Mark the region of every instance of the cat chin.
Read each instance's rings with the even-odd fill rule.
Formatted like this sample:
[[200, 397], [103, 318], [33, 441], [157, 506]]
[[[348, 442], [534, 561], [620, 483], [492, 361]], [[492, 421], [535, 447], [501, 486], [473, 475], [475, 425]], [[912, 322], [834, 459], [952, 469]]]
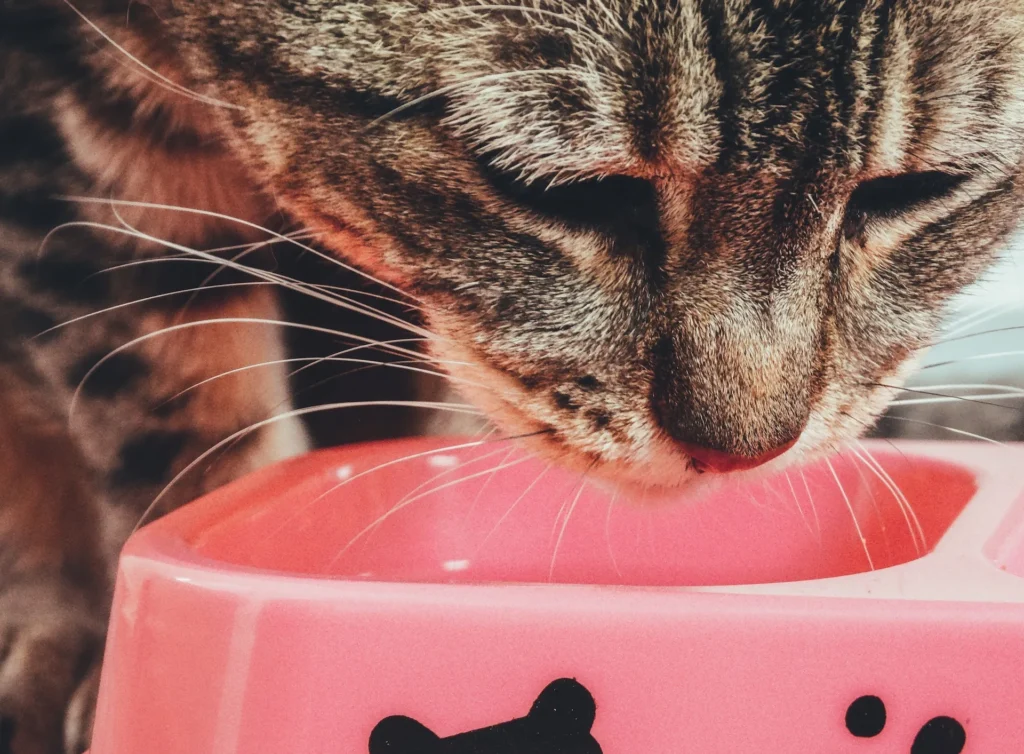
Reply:
[[488, 391], [464, 388], [460, 392], [483, 411], [504, 437], [514, 440], [518, 446], [552, 465], [582, 475], [588, 483], [620, 496], [624, 503], [648, 507], [694, 502], [727, 484], [742, 480], [753, 480], [772, 475], [801, 459], [818, 454], [811, 448], [797, 447], [758, 469], [725, 473], [696, 471], [691, 458], [666, 437], [651, 437], [644, 447], [633, 450], [631, 459], [609, 458], [586, 447], [576, 447], [571, 439], [541, 419], [532, 417], [516, 406]]
[[593, 465], [583, 453], [568, 461], [564, 453], [553, 460], [586, 474], [588, 483], [616, 497], [618, 504], [649, 508], [697, 503], [728, 485], [742, 484], [773, 476], [796, 464], [814, 460], [829, 454], [825, 449], [788, 453], [757, 469], [724, 473], [695, 471], [689, 462], [682, 463], [683, 472], [664, 476], [654, 475], [649, 467], [620, 464]]
[[655, 508], [663, 506], [694, 503], [728, 485], [761, 479], [775, 475], [796, 464], [823, 456], [828, 452], [824, 449], [797, 448], [756, 469], [724, 473], [696, 471], [689, 457], [668, 443], [656, 443], [660, 447], [643, 462], [605, 461], [584, 450], [577, 450], [568, 442], [550, 441], [548, 434], [531, 434], [526, 422], [507, 423], [507, 414], [497, 420], [507, 436], [521, 436], [520, 444], [531, 453], [562, 468], [585, 476], [587, 483], [616, 496], [621, 504]]

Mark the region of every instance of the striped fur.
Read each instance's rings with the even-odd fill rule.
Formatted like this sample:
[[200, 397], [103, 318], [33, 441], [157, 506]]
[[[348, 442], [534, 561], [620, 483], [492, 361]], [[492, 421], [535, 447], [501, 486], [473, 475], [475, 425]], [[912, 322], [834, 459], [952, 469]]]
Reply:
[[[947, 301], [987, 269], [1019, 222], [1024, 202], [1024, 6], [1017, 0], [538, 0], [520, 6], [428, 0], [155, 0], [150, 5], [111, 0], [3, 0], [0, 4], [0, 386], [0, 488], [27, 491], [0, 499], [0, 637], [10, 637], [0, 678], [0, 754], [47, 754], [84, 745], [111, 560], [130, 527], [172, 477], [219, 439], [290, 406], [285, 368], [240, 369], [285, 353], [276, 320], [281, 304], [259, 279], [167, 257], [186, 249], [239, 249], [267, 238], [258, 228], [315, 227], [327, 250], [420, 298], [435, 336], [431, 348], [500, 427], [513, 434], [538, 431], [533, 448], [621, 485], [707, 487], [682, 446], [692, 443], [747, 457], [799, 440], [778, 464], [832, 447], [865, 431], [892, 395], [875, 384], [897, 382], [933, 333]], [[253, 467], [305, 448], [304, 429], [293, 419], [256, 432], [161, 499], [164, 510]], [[42, 514], [73, 539], [30, 532]], [[25, 606], [26, 620], [7, 626], [4, 599]], [[245, 264], [273, 270], [273, 253], [253, 252]], [[148, 298], [56, 330], [61, 322]], [[193, 298], [168, 294], [205, 284], [214, 286]], [[231, 369], [234, 375], [181, 391]], [[190, 326], [211, 317], [232, 322]]]

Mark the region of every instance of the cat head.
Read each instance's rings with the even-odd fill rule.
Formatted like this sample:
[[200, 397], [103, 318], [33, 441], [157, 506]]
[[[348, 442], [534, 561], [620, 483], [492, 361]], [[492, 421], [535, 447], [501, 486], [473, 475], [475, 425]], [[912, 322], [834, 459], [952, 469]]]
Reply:
[[945, 303], [985, 271], [1021, 216], [1024, 160], [1024, 8], [1018, 0], [603, 0], [493, 4], [415, 0], [277, 0], [177, 0], [158, 12], [160, 33], [174, 42], [191, 87], [229, 106], [211, 106], [241, 154], [282, 204], [305, 222], [328, 230], [326, 241], [338, 254], [421, 298], [435, 339], [432, 347], [466, 392], [509, 434], [542, 432], [529, 441], [542, 452], [614, 481], [669, 488], [687, 484], [706, 471], [749, 470], [792, 448], [788, 458], [830, 447], [861, 434], [885, 405], [917, 352], [931, 341]]

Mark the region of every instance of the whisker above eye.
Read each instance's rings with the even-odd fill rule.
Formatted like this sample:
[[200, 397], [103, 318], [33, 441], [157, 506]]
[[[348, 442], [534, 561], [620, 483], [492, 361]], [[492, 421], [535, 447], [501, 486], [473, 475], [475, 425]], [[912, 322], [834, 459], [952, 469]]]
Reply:
[[585, 70], [577, 70], [570, 68], [550, 68], [546, 69], [534, 69], [487, 74], [443, 86], [400, 105], [368, 123], [365, 129], [369, 130], [399, 114], [431, 100], [461, 89], [513, 79], [540, 76], [578, 76], [589, 75]]

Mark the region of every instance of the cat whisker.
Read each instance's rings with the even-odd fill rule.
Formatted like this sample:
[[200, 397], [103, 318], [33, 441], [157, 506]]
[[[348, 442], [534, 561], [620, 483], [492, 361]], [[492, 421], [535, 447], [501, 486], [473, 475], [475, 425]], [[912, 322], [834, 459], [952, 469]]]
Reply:
[[499, 519], [477, 547], [475, 555], [481, 552], [488, 542], [497, 532], [504, 523], [512, 514], [532, 490], [553, 467], [554, 463], [549, 463], [545, 468], [541, 470], [535, 478], [523, 491]]
[[530, 433], [506, 437], [492, 438], [493, 428], [481, 439], [470, 440], [466, 442], [418, 452], [387, 461], [347, 477], [302, 505], [289, 516], [270, 536], [279, 533], [290, 520], [318, 502], [345, 486], [369, 475], [394, 466], [432, 456], [480, 447], [485, 445], [503, 442], [510, 442], [534, 436], [539, 433]]
[[[423, 311], [422, 307], [409, 302], [385, 295], [343, 286], [318, 283], [310, 283], [278, 273], [270, 273], [282, 281], [313, 290], [320, 290], [329, 295], [334, 292], [364, 297], [395, 304], [412, 311]], [[107, 274], [126, 269], [145, 265], [169, 263], [181, 263], [215, 265], [221, 262], [211, 259], [201, 258], [188, 254], [177, 254], [136, 260], [107, 267], [91, 275]], [[235, 250], [252, 248], [253, 244], [240, 244], [203, 250], [208, 254], [215, 254]], [[228, 265], [230, 269], [256, 274], [256, 268]], [[200, 289], [202, 288], [190, 288], [161, 294], [169, 296]], [[268, 246], [285, 242], [279, 239], [274, 239], [260, 243]], [[276, 281], [266, 281], [270, 284], [283, 284]], [[233, 258], [230, 262], [237, 262], [238, 258]], [[307, 237], [314, 238], [315, 234]]]
[[[1008, 385], [996, 383], [950, 383], [946, 384], [926, 385], [920, 387], [935, 391], [942, 390], [961, 390], [974, 389], [997, 390], [1016, 394], [1024, 392], [1024, 387], [1013, 385]], [[902, 390], [909, 388], [900, 388]]]
[[968, 396], [957, 396], [895, 400], [889, 403], [889, 407], [902, 407], [920, 405], [926, 405], [947, 404], [965, 400], [969, 402], [976, 402], [994, 407], [1014, 408], [1000, 404], [988, 403], [993, 400], [1015, 400], [1024, 398], [1024, 392], [1016, 394], [1005, 393], [998, 393], [980, 394]]
[[797, 509], [802, 521], [807, 529], [809, 533], [813, 533], [809, 519], [808, 519], [801, 503], [800, 502], [794, 483], [788, 469], [784, 469], [784, 474], [791, 492], [792, 499], [794, 504]]
[[[355, 544], [372, 531], [401, 511], [418, 501], [428, 496], [462, 483], [493, 473], [495, 469], [486, 469], [486, 470], [465, 476], [438, 486], [407, 499], [399, 505], [394, 506], [354, 536], [326, 566], [326, 570], [330, 570], [337, 561]], [[520, 465], [533, 459], [527, 456], [498, 467], [496, 471], [500, 471]]]
[[[262, 249], [267, 248], [283, 242], [279, 239], [269, 239], [250, 245], [240, 250], [237, 254], [216, 267], [208, 276], [201, 281], [200, 285], [183, 305], [179, 313], [179, 317], [183, 316], [195, 301], [203, 287], [209, 284], [222, 272], [226, 269], [238, 269], [244, 258]], [[203, 250], [205, 254], [224, 253], [221, 251]], [[273, 272], [276, 277], [282, 278], [287, 277]], [[293, 239], [298, 236], [289, 236]], [[296, 281], [300, 285], [304, 285]]]
[[[418, 329], [414, 325], [347, 296], [333, 295], [318, 295], [318, 286], [300, 282], [277, 273], [263, 270], [258, 271], [240, 264], [238, 260], [259, 249], [281, 242], [291, 243], [304, 251], [307, 247], [298, 242], [298, 236], [291, 234], [275, 234], [270, 238], [254, 244], [233, 259], [227, 260], [214, 256], [208, 251], [201, 251], [181, 246], [186, 252], [208, 261], [219, 263], [218, 269], [213, 272], [208, 280], [226, 268], [247, 271], [255, 276], [270, 277], [278, 281], [295, 281], [296, 287], [284, 286], [302, 292], [312, 297], [331, 302], [338, 306], [379, 319], [395, 326], [410, 330]], [[126, 222], [118, 210], [117, 205], [112, 205], [111, 209], [116, 219], [125, 227], [139, 236], [151, 238]], [[163, 241], [158, 241], [171, 248], [180, 246]]]
[[[68, 415], [70, 421], [78, 404], [82, 387], [95, 372], [105, 363], [120, 352], [157, 337], [192, 328], [220, 324], [260, 324], [285, 327], [333, 335], [371, 344], [380, 343], [372, 339], [323, 327], [272, 319], [241, 317], [226, 317], [193, 321], [170, 326], [137, 337], [113, 349], [89, 369], [80, 381], [70, 401]], [[393, 345], [388, 350], [397, 354], [420, 358], [418, 353]]]
[[[862, 489], [867, 491], [870, 495], [871, 506], [881, 531], [881, 535], [887, 550], [891, 550], [891, 544], [889, 538], [888, 528], [886, 519], [882, 514], [875, 488], [871, 483], [869, 479], [864, 472], [862, 466], [866, 466], [865, 459], [861, 458], [851, 446], [846, 447], [853, 452], [853, 458], [849, 460], [851, 465], [857, 473], [862, 483]], [[907, 525], [909, 529], [909, 521]]]
[[[464, 518], [468, 521], [474, 512], [476, 507], [487, 488], [494, 480], [497, 474], [497, 468], [491, 476], [487, 478], [478, 490], [466, 511]], [[517, 448], [513, 446], [499, 463], [499, 465], [507, 463]]]
[[591, 464], [590, 468], [582, 474], [580, 480], [577, 491], [566, 513], [553, 550], [548, 577], [549, 581], [553, 581], [557, 558], [566, 533], [569, 522], [587, 485], [586, 476], [595, 464]]
[[412, 303], [408, 301], [385, 295], [343, 286], [317, 283], [319, 284], [308, 284], [313, 288], [327, 291], [360, 296], [398, 305], [403, 307], [410, 311], [416, 311], [421, 312], [425, 311], [424, 307]]
[[604, 531], [607, 553], [614, 570], [620, 581], [624, 578], [614, 553], [611, 541], [611, 524], [612, 516], [619, 493], [616, 488], [609, 501], [607, 513], [604, 524]]
[[[288, 376], [289, 380], [301, 373], [321, 363], [327, 363], [339, 357], [345, 356], [363, 349], [377, 350], [375, 345], [367, 343], [349, 347], [325, 356], [308, 358], [308, 363], [289, 372]], [[426, 338], [404, 338], [378, 342], [382, 344], [393, 345], [409, 343], [418, 343], [427, 342]], [[422, 359], [412, 363], [435, 363], [434, 360], [424, 355]]]
[[132, 306], [139, 305], [166, 298], [181, 295], [195, 291], [214, 290], [225, 288], [234, 288], [275, 285], [275, 283], [263, 281], [247, 281], [241, 282], [218, 284], [201, 287], [195, 287], [163, 293], [132, 300], [93, 311], [56, 324], [34, 335], [31, 340], [42, 338], [51, 333], [91, 318]]
[[918, 368], [918, 372], [969, 362], [1002, 358], [1024, 356], [1024, 350], [1016, 350], [1014, 351], [1005, 351], [971, 356], [931, 363]]
[[[331, 361], [334, 357], [343, 356], [363, 348], [377, 350], [376, 345], [386, 345], [390, 347], [384, 351], [399, 355], [410, 355], [414, 357], [403, 361], [391, 362], [396, 364], [417, 363], [431, 364], [440, 368], [456, 366], [465, 367], [471, 367], [476, 366], [470, 362], [454, 359], [444, 359], [414, 350], [408, 349], [394, 350], [399, 344], [428, 343], [432, 341], [432, 337], [422, 337], [418, 338], [403, 338], [384, 341], [375, 341], [367, 338], [365, 344], [359, 346], [346, 348], [323, 357], [315, 357], [312, 362], [295, 370], [287, 376], [291, 378], [315, 366], [319, 363]], [[480, 385], [464, 378], [458, 378], [466, 384]], [[450, 379], [456, 379], [446, 372], [437, 374]]]
[[[428, 495], [437, 490], [444, 488], [444, 484], [439, 487], [434, 486], [437, 481], [467, 468], [486, 461], [503, 452], [505, 448], [498, 448], [479, 456], [464, 460], [455, 465], [443, 470], [420, 483], [409, 491], [392, 506], [392, 510], [404, 508], [406, 503], [414, 497], [418, 499], [422, 498], [419, 494], [425, 489], [429, 490], [423, 496]], [[503, 466], [516, 448], [513, 446], [506, 454], [503, 460], [492, 469], [486, 470], [482, 473], [495, 475]]]
[[[325, 301], [341, 308], [370, 317], [415, 334], [439, 337], [434, 333], [356, 301], [334, 295], [328, 295], [308, 286], [294, 284], [282, 276], [262, 270], [258, 270], [241, 265], [231, 266], [257, 278], [275, 282], [284, 287], [304, 294], [313, 298]], [[60, 230], [75, 227], [88, 227], [123, 234], [157, 243], [178, 251], [212, 261], [217, 264], [225, 264], [224, 259], [194, 249], [121, 227], [86, 221], [77, 221], [67, 223], [54, 229], [47, 237]]]
[[133, 532], [145, 523], [171, 489], [185, 476], [220, 449], [254, 432], [278, 422], [326, 411], [373, 407], [401, 407], [445, 411], [463, 414], [480, 415], [479, 409], [468, 405], [426, 401], [398, 400], [368, 400], [359, 401], [328, 403], [315, 406], [298, 408], [269, 417], [238, 430], [214, 444], [178, 472], [154, 499], [143, 513]]
[[[335, 257], [306, 244], [301, 243], [280, 233], [246, 220], [221, 213], [213, 211], [158, 203], [83, 196], [63, 195], [54, 198], [75, 203], [133, 207], [184, 213], [221, 220], [265, 233], [270, 236], [288, 241], [303, 250], [315, 256], [398, 294], [405, 299], [410, 299], [419, 303], [423, 301], [407, 291], [380, 279], [361, 269], [345, 263]], [[168, 244], [169, 249], [174, 247]], [[164, 243], [156, 239], [160, 243]]]
[[898, 485], [873, 454], [859, 441], [854, 441], [855, 447], [851, 446], [851, 450], [877, 477], [890, 492], [898, 504], [914, 543], [915, 551], [919, 555], [928, 548], [927, 538], [920, 520], [905, 494]]
[[[930, 390], [926, 390], [888, 385], [883, 383], [865, 383], [866, 386], [879, 387], [896, 391], [922, 395], [932, 399], [957, 400], [975, 404], [1021, 412], [1024, 412], [1024, 409], [1013, 406], [1007, 406], [982, 399], [963, 396], [958, 396], [941, 393]], [[1018, 394], [1024, 394], [1024, 390], [1007, 386], [1006, 390], [1011, 390]], [[978, 384], [964, 387], [978, 388]]]
[[969, 438], [1005, 447], [1005, 443], [985, 436], [960, 429], [923, 420], [897, 416], [893, 415], [887, 415], [882, 418], [882, 421], [898, 421], [932, 427], [938, 429]]
[[955, 321], [948, 326], [944, 334], [948, 337], [954, 337], [963, 334], [969, 330], [993, 319], [1008, 311], [1018, 308], [1020, 307], [1003, 303], [997, 303], [980, 309]]
[[[297, 357], [292, 358], [269, 360], [250, 364], [224, 371], [206, 378], [183, 389], [161, 402], [158, 406], [168, 404], [180, 398], [186, 394], [218, 380], [256, 369], [301, 362], [359, 364], [375, 367], [392, 368], [442, 378], [448, 381], [469, 384], [473, 386], [482, 387], [442, 372], [422, 368], [418, 368], [402, 362], [392, 362], [344, 357]], [[360, 348], [371, 346], [360, 346]]]
[[857, 535], [862, 547], [870, 570], [874, 572], [875, 566], [868, 544], [850, 498], [830, 458], [825, 457], [825, 460], [844, 500], [846, 506], [849, 512]]
[[[318, 388], [332, 381], [348, 378], [365, 371], [383, 366], [392, 366], [401, 369], [410, 364], [424, 364], [437, 366], [439, 370], [421, 370], [423, 374], [440, 378], [450, 383], [474, 387], [484, 390], [490, 389], [486, 385], [461, 377], [456, 377], [443, 369], [453, 365], [466, 366], [473, 366], [467, 362], [455, 361], [424, 356], [416, 359], [381, 362], [368, 360], [363, 366], [337, 373], [306, 386], [296, 391], [296, 395]], [[313, 357], [311, 362], [293, 371], [290, 377], [318, 364], [333, 361], [332, 357]], [[383, 343], [391, 343], [410, 342], [411, 338], [389, 341]], [[377, 350], [374, 345], [367, 345], [366, 348]]]
[[244, 111], [242, 107], [193, 91], [165, 76], [143, 62], [118, 43], [69, 0], [63, 0], [65, 4], [95, 32], [129, 61], [135, 65], [146, 79], [176, 94], [207, 105], [235, 110]]
[[808, 479], [803, 468], [798, 468], [812, 513], [819, 543], [822, 541], [822, 532], [820, 519], [813, 497]]
[[1019, 331], [1024, 330], [1024, 324], [1017, 326], [1012, 326], [997, 328], [946, 338], [932, 342], [931, 346], [947, 344], [975, 338], [987, 335]]

